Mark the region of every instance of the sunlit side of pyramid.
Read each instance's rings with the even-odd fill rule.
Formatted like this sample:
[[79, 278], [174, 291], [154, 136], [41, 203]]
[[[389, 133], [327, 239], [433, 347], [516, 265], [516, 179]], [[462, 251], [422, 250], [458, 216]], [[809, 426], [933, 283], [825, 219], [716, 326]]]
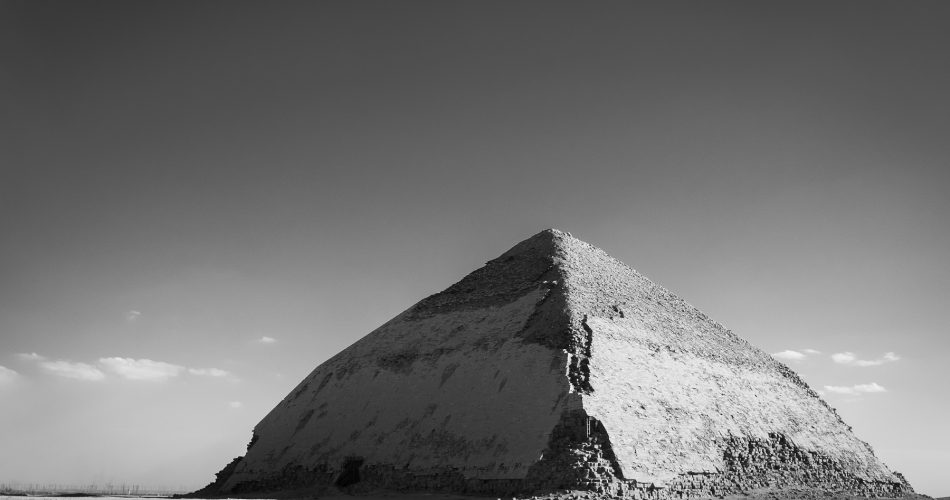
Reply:
[[573, 489], [629, 498], [673, 498], [720, 495], [762, 488], [809, 488], [874, 496], [896, 496], [912, 491], [902, 476], [889, 470], [824, 401], [791, 370], [601, 250], [557, 230], [546, 230], [524, 241], [444, 291], [426, 298], [319, 366], [256, 426], [246, 454], [227, 465], [201, 494], [208, 496], [260, 495], [287, 492], [319, 492], [331, 487], [356, 492], [378, 489], [437, 491], [498, 495], [531, 494]]

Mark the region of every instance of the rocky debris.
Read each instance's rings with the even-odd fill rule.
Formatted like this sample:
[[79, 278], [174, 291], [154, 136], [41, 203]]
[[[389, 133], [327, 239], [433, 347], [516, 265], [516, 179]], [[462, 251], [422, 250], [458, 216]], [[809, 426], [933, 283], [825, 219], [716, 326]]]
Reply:
[[428, 297], [316, 368], [256, 426], [246, 454], [228, 464], [198, 496], [303, 496], [335, 493], [366, 494], [381, 490], [568, 499], [621, 498], [626, 499], [722, 498], [733, 495], [790, 495], [888, 497], [913, 496], [909, 483], [883, 465], [832, 409], [793, 372], [668, 291], [593, 246], [553, 229], [527, 239], [444, 291]]
[[561, 419], [551, 432], [548, 445], [537, 462], [529, 470], [522, 489], [530, 491], [561, 490], [576, 488], [597, 492], [605, 492], [622, 476], [608, 438], [602, 424], [589, 416], [582, 409], [563, 413]]

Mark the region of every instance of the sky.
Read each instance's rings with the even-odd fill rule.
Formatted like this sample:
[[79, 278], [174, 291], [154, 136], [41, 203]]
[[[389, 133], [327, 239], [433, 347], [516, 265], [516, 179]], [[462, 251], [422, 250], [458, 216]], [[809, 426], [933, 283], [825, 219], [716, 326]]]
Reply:
[[366, 2], [59, 2], [2, 0], [0, 9], [0, 482], [79, 484], [134, 483], [153, 487], [195, 489], [246, 448], [253, 426], [314, 367], [427, 295], [440, 291], [520, 241], [550, 226], [572, 232], [673, 291], [745, 339], [782, 359], [824, 397], [891, 468], [903, 472], [919, 493], [950, 496], [950, 413], [947, 306], [950, 301], [950, 58], [950, 4], [943, 2]]

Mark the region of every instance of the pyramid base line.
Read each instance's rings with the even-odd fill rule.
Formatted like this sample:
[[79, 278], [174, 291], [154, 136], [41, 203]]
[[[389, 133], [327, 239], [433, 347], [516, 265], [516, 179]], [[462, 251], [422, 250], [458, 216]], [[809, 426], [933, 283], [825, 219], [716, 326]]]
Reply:
[[587, 492], [595, 494], [596, 498], [649, 500], [720, 498], [729, 495], [739, 495], [758, 490], [807, 490], [838, 493], [869, 498], [899, 498], [913, 495], [899, 484], [863, 481], [859, 479], [838, 483], [823, 483], [802, 484], [753, 480], [740, 484], [725, 480], [715, 474], [686, 474], [663, 486], [624, 480], [594, 480], [566, 489], [530, 485], [523, 479], [488, 479], [466, 478], [459, 472], [450, 470], [429, 474], [419, 474], [384, 466], [361, 467], [359, 482], [341, 487], [337, 482], [342, 473], [322, 467], [311, 469], [293, 466], [284, 469], [281, 474], [264, 480], [243, 483], [227, 492], [204, 489], [186, 496], [190, 498], [248, 498], [281, 497], [283, 492], [307, 492], [307, 496], [322, 495], [337, 491], [352, 495], [370, 494], [382, 490], [409, 493], [421, 492], [470, 495], [492, 497], [525, 497], [548, 496], [557, 497], [566, 492]]
[[[311, 468], [295, 465], [288, 466], [276, 474], [257, 480], [242, 482], [224, 492], [221, 488], [242, 458], [237, 458], [218, 474], [218, 479], [203, 489], [186, 496], [204, 498], [281, 496], [282, 491], [318, 495], [336, 491], [354, 495], [367, 494], [381, 490], [404, 492], [422, 492], [507, 497], [561, 496], [566, 492], [587, 492], [598, 498], [649, 500], [719, 498], [729, 495], [742, 495], [756, 490], [788, 491], [801, 490], [876, 498], [916, 497], [908, 483], [867, 481], [845, 471], [839, 464], [818, 454], [795, 447], [781, 434], [773, 434], [766, 439], [730, 438], [724, 441], [724, 459], [728, 469], [723, 472], [682, 474], [662, 486], [619, 478], [608, 443], [597, 443], [597, 432], [590, 432], [591, 438], [569, 454], [554, 452], [553, 458], [539, 461], [526, 478], [504, 479], [466, 478], [460, 471], [448, 468], [424, 473], [386, 465], [364, 464], [360, 457], [351, 457], [335, 467], [324, 464]], [[566, 441], [570, 435], [562, 433], [559, 439]], [[558, 440], [556, 432], [551, 443]]]

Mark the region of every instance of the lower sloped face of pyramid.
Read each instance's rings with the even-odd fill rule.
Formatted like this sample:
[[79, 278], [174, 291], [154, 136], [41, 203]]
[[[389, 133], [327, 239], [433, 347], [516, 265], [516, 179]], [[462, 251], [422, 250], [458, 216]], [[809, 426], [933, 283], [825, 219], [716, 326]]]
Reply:
[[509, 495], [580, 489], [629, 498], [672, 498], [719, 495], [763, 487], [804, 487], [869, 495], [899, 495], [910, 487], [878, 461], [869, 448], [790, 370], [718, 325], [681, 300], [594, 247], [552, 229], [528, 239], [443, 292], [425, 299], [318, 367], [257, 425], [246, 455], [229, 464], [200, 495], [224, 496], [319, 493], [333, 487], [351, 492], [385, 489]]
[[412, 486], [411, 477], [399, 478], [400, 470], [430, 476], [418, 487], [442, 481], [449, 485], [470, 478], [501, 480], [522, 478], [547, 444], [547, 433], [559, 419], [557, 401], [567, 389], [557, 357], [549, 349], [512, 340], [510, 333], [521, 330], [541, 295], [536, 291], [500, 308], [458, 312], [419, 319], [399, 319], [378, 330], [374, 336], [349, 348], [346, 356], [337, 357], [321, 366], [255, 428], [258, 438], [224, 486], [229, 490], [295, 466], [327, 464], [330, 476], [350, 457], [359, 457], [362, 476], [375, 475], [374, 482], [401, 487]]
[[901, 480], [878, 461], [865, 443], [858, 440], [844, 423], [814, 393], [778, 372], [765, 360], [763, 366], [730, 364], [667, 346], [661, 348], [647, 340], [654, 337], [650, 331], [632, 321], [592, 317], [585, 320], [592, 332], [590, 375], [591, 393], [584, 396], [584, 409], [604, 426], [622, 478], [675, 490], [687, 490], [710, 495], [742, 485], [745, 490], [767, 485], [782, 487], [803, 486], [832, 491], [844, 490], [865, 495], [895, 495], [904, 490]]

